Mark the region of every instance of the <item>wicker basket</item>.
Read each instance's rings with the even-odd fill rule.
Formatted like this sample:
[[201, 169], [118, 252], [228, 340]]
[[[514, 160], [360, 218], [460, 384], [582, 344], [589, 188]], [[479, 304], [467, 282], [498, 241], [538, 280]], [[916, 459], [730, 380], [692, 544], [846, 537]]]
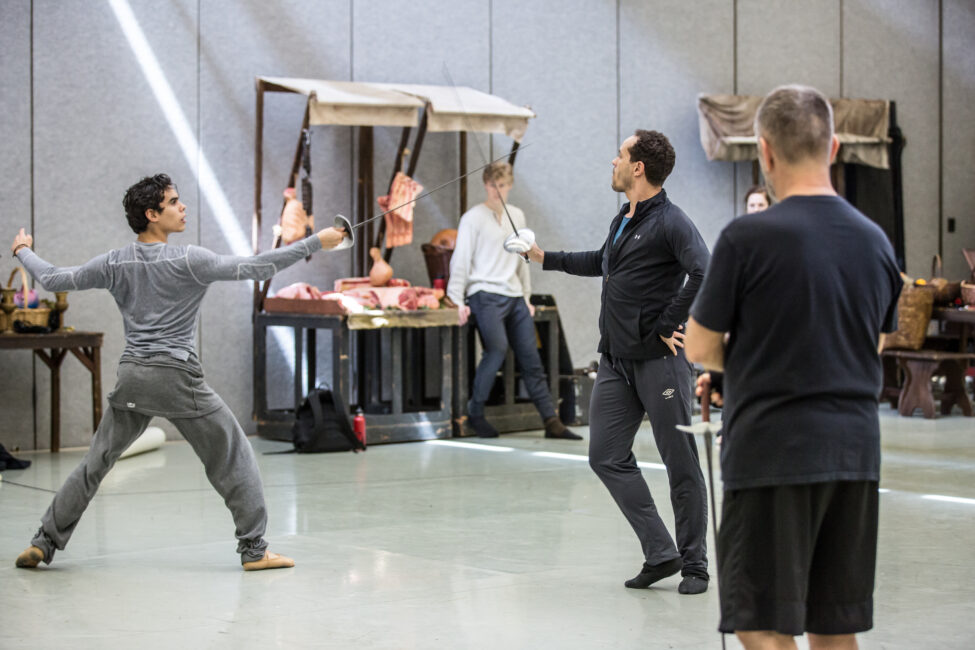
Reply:
[[934, 303], [934, 290], [927, 286], [915, 286], [905, 283], [897, 304], [898, 318], [898, 326], [896, 331], [889, 334], [884, 338], [883, 350], [894, 349], [917, 350], [923, 346]]
[[442, 279], [444, 283], [444, 289], [449, 282], [450, 262], [453, 253], [453, 249], [443, 246], [435, 244], [423, 244], [421, 248], [425, 261], [431, 286], [434, 286], [436, 279]]
[[962, 282], [960, 287], [961, 297], [964, 303], [969, 306], [975, 307], [975, 283]]
[[30, 290], [29, 288], [28, 277], [25, 271], [22, 267], [17, 267], [10, 275], [7, 284], [7, 288], [13, 288], [13, 281], [18, 272], [20, 273], [25, 307], [16, 309], [10, 314], [10, 327], [14, 321], [23, 321], [30, 325], [47, 327], [49, 323], [51, 309], [46, 307], [27, 308], [27, 298]]
[[934, 291], [934, 300], [935, 304], [951, 304], [960, 294], [960, 282], [956, 281], [950, 281], [943, 277], [943, 270], [942, 261], [940, 255], [935, 255], [932, 262], [932, 269], [931, 278], [927, 283]]

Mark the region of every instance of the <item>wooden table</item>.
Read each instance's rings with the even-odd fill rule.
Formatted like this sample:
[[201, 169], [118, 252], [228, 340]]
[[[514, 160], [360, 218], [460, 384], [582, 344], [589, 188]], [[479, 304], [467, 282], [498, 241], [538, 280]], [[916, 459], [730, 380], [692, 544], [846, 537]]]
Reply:
[[891, 400], [892, 406], [895, 400], [900, 415], [911, 416], [916, 408], [921, 408], [924, 418], [935, 418], [935, 405], [931, 388], [931, 378], [935, 373], [946, 376], [945, 390], [941, 402], [941, 415], [948, 415], [953, 405], [957, 404], [961, 409], [964, 416], [973, 417], [973, 408], [965, 390], [963, 372], [964, 365], [975, 359], [975, 354], [946, 352], [930, 350], [909, 351], [905, 350], [888, 350], [883, 352], [882, 356], [895, 359], [904, 372], [905, 380], [904, 385]]
[[[254, 393], [253, 414], [259, 435], [276, 440], [290, 440], [295, 414], [307, 390], [317, 383], [316, 353], [318, 330], [328, 330], [332, 340], [331, 387], [338, 390], [349, 406], [360, 405], [366, 413], [368, 444], [451, 437], [453, 392], [452, 373], [454, 340], [458, 323], [457, 310], [442, 309], [407, 312], [397, 310], [375, 311], [352, 315], [268, 312], [254, 314]], [[268, 402], [267, 355], [267, 336], [269, 327], [292, 327], [294, 334], [293, 408], [270, 408]], [[424, 387], [434, 383], [438, 389], [436, 396], [427, 396]], [[426, 356], [437, 358], [435, 363], [426, 364]]]
[[93, 431], [97, 430], [102, 414], [100, 351], [104, 333], [95, 332], [59, 331], [47, 334], [0, 334], [0, 349], [29, 349], [51, 369], [51, 452], [58, 452], [60, 448], [60, 370], [61, 364], [68, 352], [72, 353], [92, 375]]
[[975, 325], [975, 309], [970, 308], [966, 309], [946, 308], [935, 307], [932, 312], [932, 319], [946, 323], [960, 323], [960, 333], [959, 352], [967, 352], [967, 342], [972, 334], [972, 326]]

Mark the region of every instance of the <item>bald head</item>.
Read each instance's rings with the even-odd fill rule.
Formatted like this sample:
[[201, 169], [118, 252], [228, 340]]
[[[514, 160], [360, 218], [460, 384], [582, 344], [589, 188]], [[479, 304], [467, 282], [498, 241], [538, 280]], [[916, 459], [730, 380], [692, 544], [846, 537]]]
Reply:
[[790, 85], [777, 87], [762, 101], [756, 114], [755, 123], [755, 135], [764, 139], [775, 155], [786, 163], [792, 165], [808, 162], [829, 163], [833, 130], [833, 111], [828, 99], [817, 90], [809, 86]]

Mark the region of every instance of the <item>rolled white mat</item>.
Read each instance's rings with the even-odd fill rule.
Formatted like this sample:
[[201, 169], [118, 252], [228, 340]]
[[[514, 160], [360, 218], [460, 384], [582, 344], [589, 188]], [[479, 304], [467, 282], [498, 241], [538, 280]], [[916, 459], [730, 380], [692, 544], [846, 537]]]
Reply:
[[138, 437], [118, 458], [123, 459], [157, 449], [166, 441], [166, 435], [159, 427], [148, 427], [143, 434]]

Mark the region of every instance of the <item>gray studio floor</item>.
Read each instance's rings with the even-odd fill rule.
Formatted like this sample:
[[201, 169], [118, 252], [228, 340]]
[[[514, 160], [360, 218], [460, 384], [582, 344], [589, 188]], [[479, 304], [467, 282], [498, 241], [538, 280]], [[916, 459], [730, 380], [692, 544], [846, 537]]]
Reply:
[[[716, 589], [701, 596], [678, 596], [674, 577], [645, 592], [622, 587], [642, 563], [634, 536], [585, 461], [586, 443], [545, 440], [536, 432], [457, 444], [417, 443], [377, 446], [362, 455], [259, 455], [270, 510], [269, 537], [272, 549], [296, 558], [297, 568], [246, 574], [239, 568], [230, 518], [187, 444], [173, 441], [157, 451], [121, 461], [108, 476], [68, 547], [51, 566], [32, 571], [14, 569], [13, 560], [25, 546], [54, 490], [80, 459], [83, 450], [19, 454], [35, 462], [29, 470], [3, 472], [0, 496], [0, 648], [541, 648], [719, 648]], [[863, 648], [972, 648], [975, 640], [975, 420], [955, 415], [933, 421], [900, 417], [883, 407], [884, 466], [875, 630], [860, 637]], [[662, 512], [672, 522], [664, 472], [646, 426], [635, 449]], [[281, 449], [283, 444], [253, 439], [257, 452]], [[728, 647], [741, 647], [729, 636]]]

